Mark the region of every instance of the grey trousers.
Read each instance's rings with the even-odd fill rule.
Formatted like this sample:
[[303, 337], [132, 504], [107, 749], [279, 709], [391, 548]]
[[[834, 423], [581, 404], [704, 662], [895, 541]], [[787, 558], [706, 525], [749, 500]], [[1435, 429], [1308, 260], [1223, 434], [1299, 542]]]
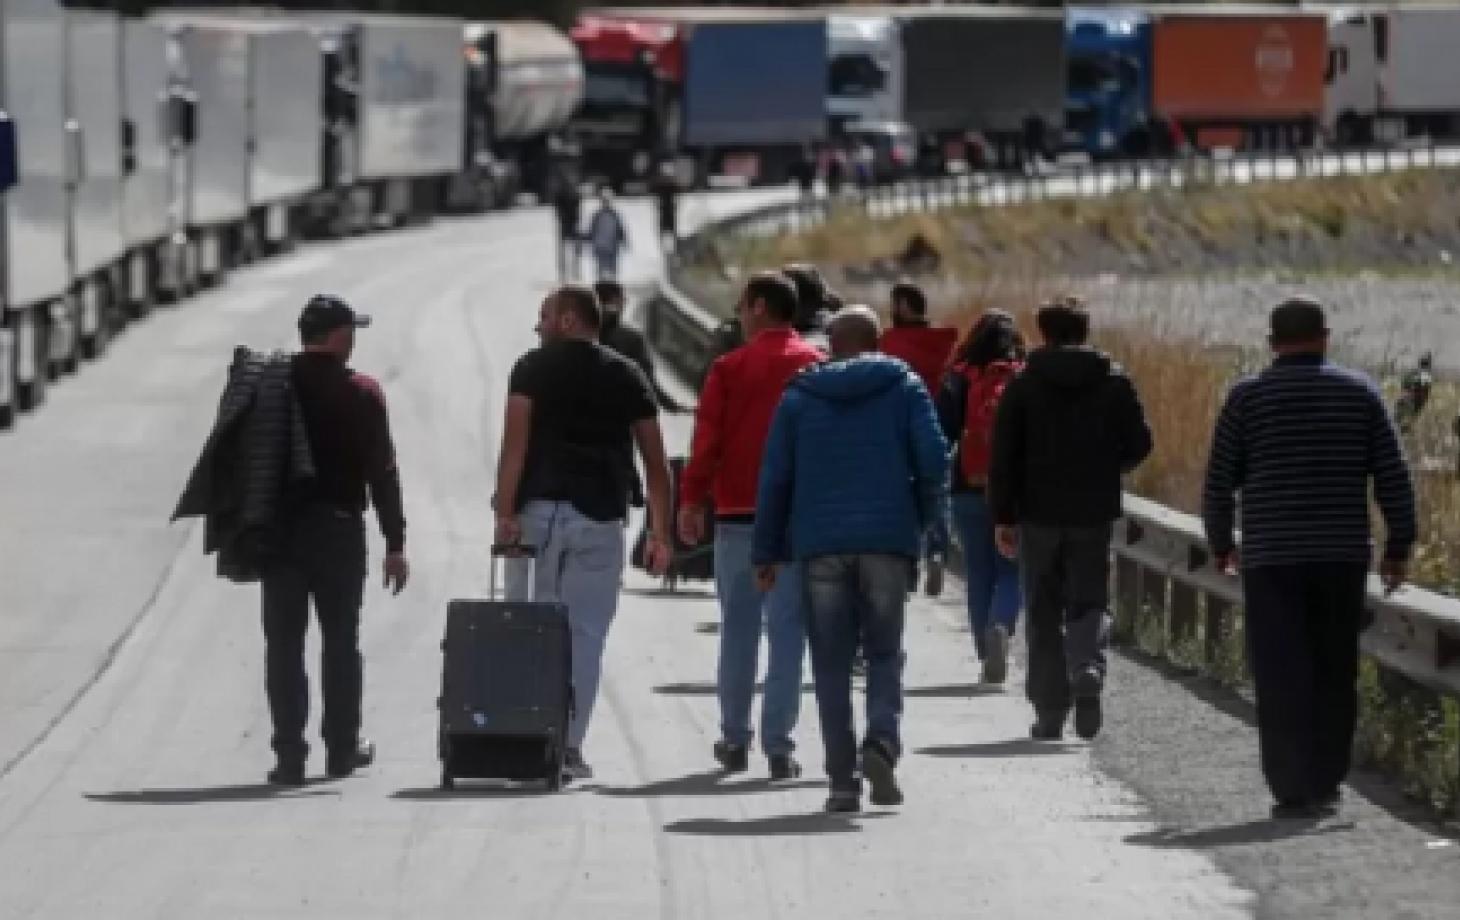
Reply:
[[[572, 678], [576, 709], [569, 729], [568, 746], [581, 747], [597, 697], [607, 633], [617, 610], [625, 553], [623, 520], [598, 521], [585, 517], [568, 502], [528, 501], [521, 514], [523, 541], [538, 548], [535, 601], [563, 603], [567, 608], [572, 642]], [[514, 585], [510, 578], [507, 587], [509, 597], [523, 597], [525, 585]]]
[[1107, 667], [1106, 655], [1111, 627], [1109, 607], [1109, 555], [1112, 525], [1092, 527], [1055, 527], [1027, 524], [1020, 527], [1020, 558], [1026, 605], [1028, 659], [1027, 696], [1038, 712], [1062, 715], [1072, 706], [1071, 683], [1074, 676], [1092, 669], [1103, 684]]

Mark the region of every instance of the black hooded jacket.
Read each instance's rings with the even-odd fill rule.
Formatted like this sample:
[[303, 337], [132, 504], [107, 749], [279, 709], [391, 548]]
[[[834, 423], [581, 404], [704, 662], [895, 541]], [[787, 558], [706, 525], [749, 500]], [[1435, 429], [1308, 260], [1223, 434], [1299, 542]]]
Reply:
[[1139, 465], [1152, 450], [1152, 438], [1139, 398], [1129, 378], [1108, 356], [1088, 348], [1044, 348], [1033, 351], [1025, 368], [1007, 387], [1000, 403], [995, 425], [988, 497], [996, 523], [1003, 525], [1029, 523], [1050, 526], [1097, 526], [1111, 522], [1121, 515], [1121, 477]]

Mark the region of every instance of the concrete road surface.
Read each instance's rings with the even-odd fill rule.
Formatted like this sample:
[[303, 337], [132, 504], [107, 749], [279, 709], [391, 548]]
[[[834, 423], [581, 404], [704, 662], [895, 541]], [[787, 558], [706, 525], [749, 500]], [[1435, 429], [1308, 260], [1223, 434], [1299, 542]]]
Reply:
[[[237, 273], [227, 287], [157, 315], [127, 333], [107, 358], [53, 391], [53, 402], [0, 440], [0, 918], [134, 918], [663, 918], [1218, 918], [1249, 915], [1256, 898], [1197, 848], [1139, 844], [1160, 831], [1132, 790], [1098, 769], [1085, 745], [1030, 746], [1020, 694], [978, 689], [956, 599], [916, 603], [910, 614], [904, 808], [848, 818], [823, 817], [815, 713], [807, 693], [800, 735], [807, 779], [771, 787], [758, 760], [751, 775], [722, 782], [708, 757], [717, 722], [713, 688], [715, 606], [706, 594], [662, 595], [631, 573], [607, 654], [605, 690], [585, 750], [598, 776], [560, 795], [502, 787], [439, 793], [434, 738], [440, 638], [447, 599], [482, 593], [491, 522], [487, 507], [505, 379], [514, 358], [531, 345], [534, 309], [552, 281], [551, 216], [524, 210], [323, 246]], [[356, 366], [381, 378], [388, 395], [403, 469], [414, 580], [404, 596], [389, 598], [372, 575], [362, 630], [367, 666], [366, 720], [382, 755], [364, 775], [280, 794], [261, 784], [270, 762], [256, 590], [218, 582], [200, 551], [200, 527], [164, 523], [211, 419], [232, 345], [290, 345], [299, 303], [322, 289], [340, 293], [377, 319], [361, 336]], [[648, 206], [629, 204], [638, 240], [629, 273], [643, 279], [653, 270]], [[671, 442], [683, 446], [689, 425], [671, 420]]]

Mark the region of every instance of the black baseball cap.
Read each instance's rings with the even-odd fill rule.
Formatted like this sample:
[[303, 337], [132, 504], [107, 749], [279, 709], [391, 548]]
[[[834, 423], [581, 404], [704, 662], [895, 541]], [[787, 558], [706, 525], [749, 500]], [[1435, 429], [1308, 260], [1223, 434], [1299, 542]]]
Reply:
[[320, 294], [311, 298], [301, 312], [298, 322], [298, 327], [302, 336], [309, 338], [324, 334], [344, 326], [362, 328], [370, 325], [371, 320], [369, 316], [357, 313], [341, 299], [332, 295]]

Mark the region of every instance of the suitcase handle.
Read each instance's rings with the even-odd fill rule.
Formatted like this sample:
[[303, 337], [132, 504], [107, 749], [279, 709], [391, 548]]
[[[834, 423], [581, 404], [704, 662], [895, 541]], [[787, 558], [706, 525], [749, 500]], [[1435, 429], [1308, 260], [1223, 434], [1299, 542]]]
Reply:
[[[494, 544], [491, 548], [491, 553], [488, 591], [490, 600], [529, 602], [535, 601], [536, 566], [539, 553], [538, 547], [518, 542], [509, 544]], [[516, 579], [512, 569], [516, 569]]]

